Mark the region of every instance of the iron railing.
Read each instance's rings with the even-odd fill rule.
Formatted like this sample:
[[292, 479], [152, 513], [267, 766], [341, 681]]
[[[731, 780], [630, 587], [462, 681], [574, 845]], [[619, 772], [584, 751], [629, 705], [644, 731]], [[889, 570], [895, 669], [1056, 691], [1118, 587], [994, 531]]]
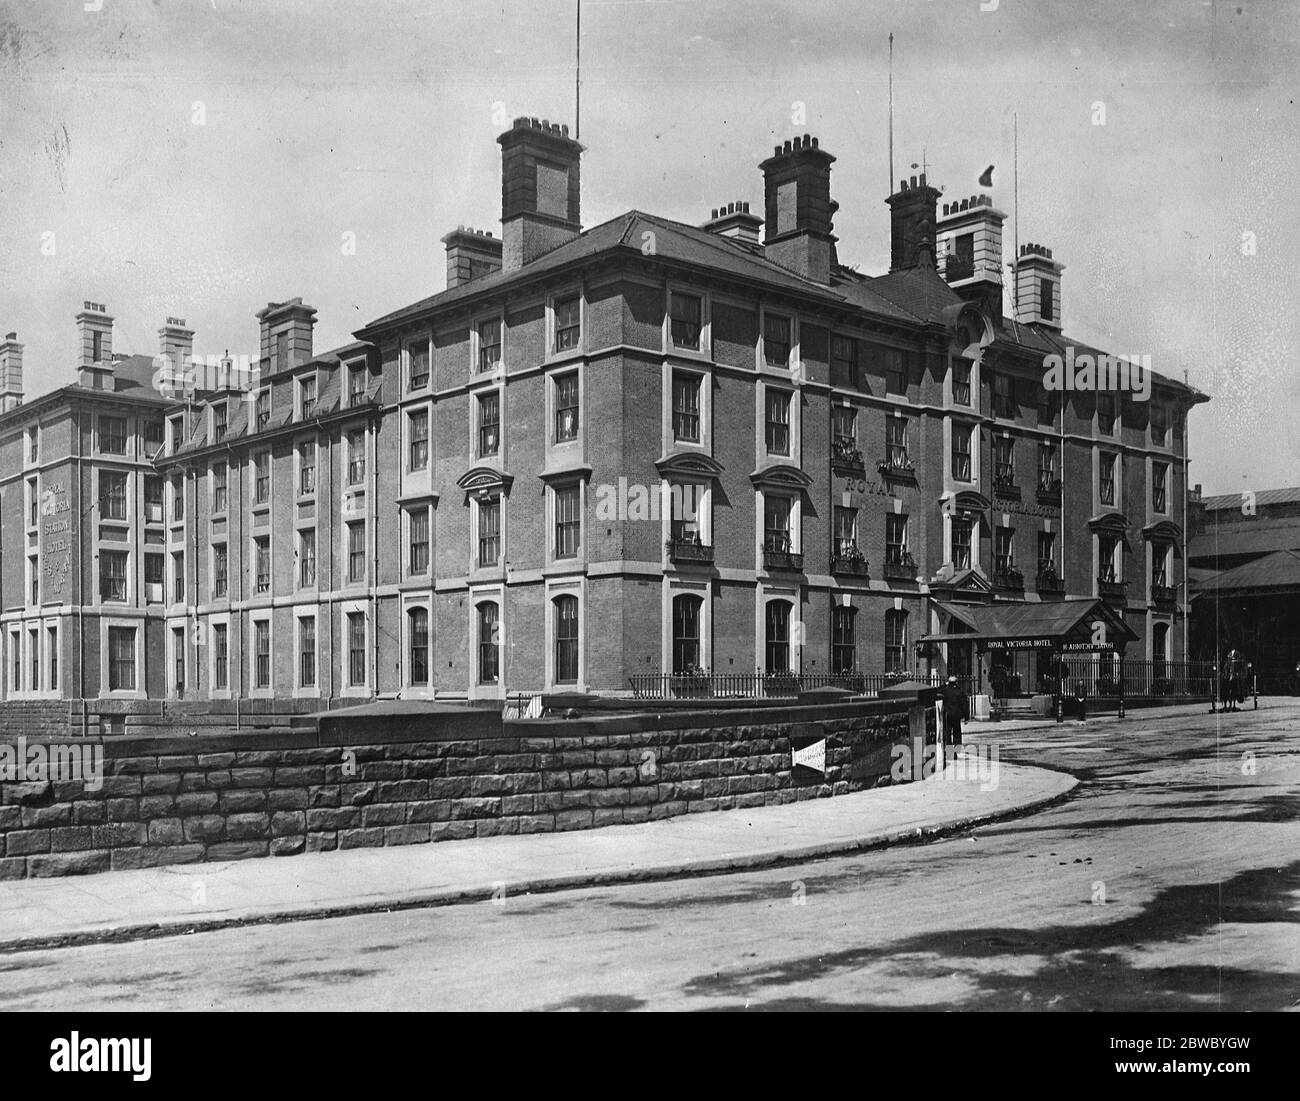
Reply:
[[691, 562], [712, 563], [714, 559], [714, 549], [712, 545], [702, 543], [695, 539], [683, 538], [670, 538], [665, 544], [670, 560], [676, 562], [687, 561]]
[[[1214, 696], [1217, 683], [1216, 665], [1211, 662], [1165, 661], [1127, 658], [1106, 660], [1089, 657], [1067, 657], [1062, 659], [1066, 672], [1063, 689], [1067, 696], [1082, 695], [1086, 697], [1209, 697]], [[1053, 695], [1057, 689], [1055, 677], [1039, 677], [1039, 692]]]
[[[656, 673], [632, 674], [629, 678], [634, 697], [640, 699], [728, 699], [793, 698], [802, 693], [824, 688], [840, 688], [860, 696], [877, 697], [882, 690], [906, 680], [913, 680], [932, 687], [941, 687], [946, 681], [938, 672], [903, 672], [882, 673], [845, 672], [841, 673], [764, 674], [760, 672], [746, 673]], [[962, 691], [968, 695], [974, 691], [975, 677], [957, 678]]]

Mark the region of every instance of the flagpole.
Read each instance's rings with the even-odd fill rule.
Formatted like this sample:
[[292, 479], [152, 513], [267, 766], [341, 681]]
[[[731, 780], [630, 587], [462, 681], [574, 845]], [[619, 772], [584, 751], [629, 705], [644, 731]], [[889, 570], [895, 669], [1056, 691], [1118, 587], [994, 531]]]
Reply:
[[576, 55], [575, 76], [575, 141], [580, 140], [580, 107], [581, 71], [581, 0], [576, 0], [575, 7], [576, 22], [575, 29], [575, 51]]
[[1013, 114], [1013, 218], [1014, 248], [1012, 266], [1011, 306], [1012, 305], [1011, 315], [1014, 321], [1018, 321], [1018, 271], [1017, 266], [1019, 258], [1018, 206], [1018, 112]]
[[893, 129], [893, 110], [894, 106], [893, 91], [893, 48], [894, 36], [892, 31], [889, 35], [889, 63], [888, 67], [889, 99], [888, 146], [889, 154], [889, 177], [887, 193], [893, 195], [894, 181], [894, 152]]

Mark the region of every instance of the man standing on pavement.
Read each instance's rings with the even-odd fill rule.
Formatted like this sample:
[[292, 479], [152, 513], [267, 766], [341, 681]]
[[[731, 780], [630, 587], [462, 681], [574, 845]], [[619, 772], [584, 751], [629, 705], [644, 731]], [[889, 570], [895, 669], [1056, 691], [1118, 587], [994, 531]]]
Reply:
[[968, 718], [969, 700], [960, 687], [956, 676], [949, 676], [942, 691], [946, 731], [944, 740], [946, 744], [956, 746], [962, 744], [962, 720]]

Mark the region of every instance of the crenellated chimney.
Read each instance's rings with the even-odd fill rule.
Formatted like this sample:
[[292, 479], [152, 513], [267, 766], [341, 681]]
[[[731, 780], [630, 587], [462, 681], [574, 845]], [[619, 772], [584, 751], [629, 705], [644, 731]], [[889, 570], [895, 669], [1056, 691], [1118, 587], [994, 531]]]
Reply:
[[194, 331], [186, 326], [185, 319], [177, 317], [167, 317], [164, 325], [158, 330], [159, 340], [159, 354], [166, 359], [175, 371], [183, 372], [192, 358]]
[[17, 332], [9, 332], [0, 346], [0, 411], [8, 411], [22, 404], [24, 392], [23, 375], [23, 354], [24, 346], [17, 341]]
[[1030, 324], [1037, 324], [1057, 330], [1062, 329], [1061, 312], [1061, 273], [1065, 266], [1053, 260], [1051, 249], [1038, 244], [1022, 245], [1014, 264], [1015, 298], [1015, 320]]
[[918, 177], [900, 181], [899, 191], [885, 200], [891, 208], [891, 272], [923, 266], [934, 267], [936, 251], [936, 204], [941, 192], [927, 184], [926, 175]]
[[263, 362], [268, 362], [269, 373], [278, 373], [308, 362], [313, 358], [313, 332], [317, 310], [304, 304], [300, 296], [280, 303], [272, 302], [256, 314], [260, 327], [260, 354]]
[[467, 228], [462, 225], [441, 239], [446, 247], [447, 271], [447, 289], [451, 289], [502, 269], [503, 243], [489, 232]]
[[749, 201], [738, 201], [728, 203], [712, 210], [711, 217], [700, 227], [706, 231], [751, 245], [757, 245], [760, 241], [760, 231], [764, 223], [763, 218], [751, 213]]
[[819, 147], [818, 139], [806, 134], [775, 147], [774, 154], [759, 165], [764, 174], [766, 235], [763, 249], [766, 258], [815, 282], [829, 283], [831, 271], [837, 262], [832, 223], [838, 204], [830, 198], [830, 167], [836, 158]]
[[105, 305], [84, 300], [82, 310], [75, 317], [78, 330], [78, 384], [95, 389], [113, 389], [114, 360], [112, 349], [113, 318], [107, 314]]
[[515, 271], [581, 233], [580, 198], [580, 159], [584, 147], [568, 136], [568, 125], [552, 124], [547, 120], [520, 117], [497, 139], [502, 149], [502, 266], [505, 271]]
[[941, 274], [963, 299], [981, 304], [993, 318], [1000, 318], [1003, 312], [1002, 229], [1006, 214], [994, 208], [991, 197], [986, 194], [977, 195], [943, 204], [937, 223], [937, 253]]

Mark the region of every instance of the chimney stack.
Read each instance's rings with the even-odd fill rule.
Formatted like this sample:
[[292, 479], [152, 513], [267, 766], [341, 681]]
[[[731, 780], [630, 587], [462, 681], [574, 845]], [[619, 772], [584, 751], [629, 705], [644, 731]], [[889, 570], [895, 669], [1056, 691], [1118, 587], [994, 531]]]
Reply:
[[172, 372], [171, 379], [178, 380], [186, 377], [192, 357], [194, 332], [186, 326], [185, 318], [167, 317], [164, 325], [158, 330], [160, 358], [164, 360]]
[[1038, 244], [1021, 245], [1020, 254], [1014, 262], [1015, 318], [1020, 322], [1040, 325], [1057, 330], [1061, 330], [1061, 274], [1065, 266], [1053, 260], [1051, 249]]
[[22, 404], [23, 398], [23, 345], [17, 341], [17, 332], [9, 332], [0, 346], [0, 412], [6, 412]]
[[502, 149], [502, 269], [513, 272], [581, 233], [580, 200], [580, 158], [584, 147], [568, 136], [568, 126], [520, 116], [497, 140]]
[[963, 299], [980, 304], [992, 318], [1000, 319], [1003, 313], [1002, 228], [1006, 215], [994, 207], [990, 195], [979, 194], [944, 204], [937, 222], [937, 248], [943, 277]]
[[936, 251], [936, 204], [941, 192], [927, 184], [926, 175], [922, 176], [900, 181], [899, 191], [885, 200], [891, 208], [891, 272], [923, 266], [934, 267]]
[[260, 327], [260, 356], [269, 373], [276, 374], [309, 362], [313, 357], [313, 331], [317, 310], [304, 304], [300, 296], [287, 301], [280, 303], [272, 302], [256, 314]]
[[764, 250], [766, 258], [812, 281], [829, 284], [831, 271], [837, 262], [832, 223], [838, 204], [830, 198], [830, 167], [836, 158], [820, 148], [816, 138], [806, 134], [775, 147], [774, 154], [759, 165], [764, 174], [766, 232]]
[[454, 288], [500, 270], [502, 266], [502, 242], [489, 232], [459, 226], [456, 230], [444, 236], [442, 240], [446, 247], [447, 271], [447, 289]]
[[114, 369], [114, 359], [112, 351], [112, 333], [114, 319], [106, 313], [106, 307], [101, 303], [83, 301], [83, 309], [76, 316], [78, 331], [78, 384], [95, 389], [111, 389]]
[[731, 202], [712, 210], [710, 219], [700, 227], [706, 231], [750, 245], [758, 245], [760, 241], [760, 231], [764, 223], [763, 219], [750, 212], [750, 205], [748, 201]]

